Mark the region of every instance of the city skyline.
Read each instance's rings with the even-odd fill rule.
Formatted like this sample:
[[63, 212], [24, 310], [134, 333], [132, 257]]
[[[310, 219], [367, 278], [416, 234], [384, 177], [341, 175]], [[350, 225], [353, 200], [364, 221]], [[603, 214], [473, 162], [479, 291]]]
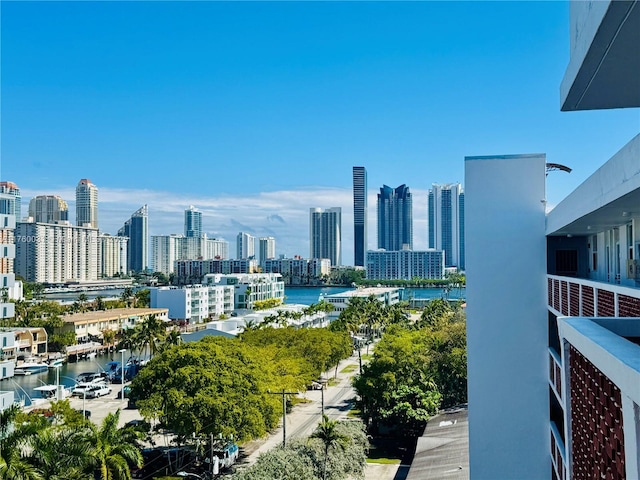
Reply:
[[[2, 135], [0, 180], [16, 182], [26, 200], [38, 195], [60, 195], [74, 212], [75, 184], [79, 178], [90, 178], [100, 189], [100, 231], [114, 234], [137, 207], [149, 205], [149, 235], [181, 233], [184, 210], [191, 204], [202, 210], [204, 232], [231, 242], [239, 230], [277, 238], [279, 253], [307, 256], [308, 207], [333, 204], [343, 211], [343, 264], [353, 264], [352, 165], [366, 166], [369, 185], [410, 183], [414, 197], [414, 250], [427, 248], [427, 192], [432, 183], [464, 183], [463, 160], [466, 155], [541, 152], [552, 162], [568, 165], [573, 173], [554, 172], [547, 177], [547, 202], [551, 207], [583, 181], [637, 131], [640, 121], [634, 111], [601, 111], [569, 116], [560, 112], [558, 88], [569, 55], [568, 2], [255, 3], [233, 2], [2, 2]], [[369, 248], [376, 246], [375, 193], [368, 191]]]

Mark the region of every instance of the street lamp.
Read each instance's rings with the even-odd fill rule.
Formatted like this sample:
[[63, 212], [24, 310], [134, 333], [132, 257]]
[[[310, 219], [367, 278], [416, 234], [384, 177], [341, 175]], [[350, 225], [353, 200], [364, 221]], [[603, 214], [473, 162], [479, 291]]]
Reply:
[[121, 397], [124, 402], [125, 396], [124, 392], [125, 376], [125, 372], [124, 353], [128, 350], [124, 349], [119, 350], [122, 356], [121, 371]]

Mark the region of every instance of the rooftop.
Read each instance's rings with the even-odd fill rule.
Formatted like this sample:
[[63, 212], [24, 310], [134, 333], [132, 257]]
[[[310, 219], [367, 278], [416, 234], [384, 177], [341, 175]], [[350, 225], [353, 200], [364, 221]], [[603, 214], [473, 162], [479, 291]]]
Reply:
[[418, 438], [414, 458], [406, 480], [432, 479], [453, 479], [460, 480], [469, 478], [469, 447], [468, 424], [468, 407], [464, 405], [446, 410], [431, 418], [428, 422], [422, 437]]
[[102, 310], [80, 313], [76, 313], [64, 316], [63, 318], [66, 323], [76, 323], [90, 321], [106, 321], [123, 317], [140, 316], [153, 314], [162, 315], [167, 315], [169, 309], [163, 308], [116, 308], [114, 309]]

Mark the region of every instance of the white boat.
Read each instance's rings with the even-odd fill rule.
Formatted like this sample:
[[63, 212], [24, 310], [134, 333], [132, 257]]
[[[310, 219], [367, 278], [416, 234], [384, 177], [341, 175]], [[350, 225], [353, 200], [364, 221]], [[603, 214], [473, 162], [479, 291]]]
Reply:
[[62, 385], [46, 385], [34, 388], [33, 390], [39, 393], [42, 399], [56, 399], [58, 390], [60, 390], [62, 398], [66, 398], [71, 396], [71, 390], [67, 389]]
[[50, 360], [48, 364], [48, 368], [55, 368], [60, 367], [65, 363], [63, 358], [57, 358], [59, 359], [51, 360]]
[[45, 363], [25, 362], [20, 365], [16, 367], [14, 371], [14, 375], [30, 375], [35, 373], [39, 373], [43, 372], [48, 371], [48, 365]]

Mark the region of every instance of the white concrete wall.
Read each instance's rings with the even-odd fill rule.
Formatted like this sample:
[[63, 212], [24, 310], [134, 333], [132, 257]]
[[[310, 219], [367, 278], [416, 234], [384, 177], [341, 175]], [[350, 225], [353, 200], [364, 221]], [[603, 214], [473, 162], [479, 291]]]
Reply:
[[545, 154], [486, 157], [466, 157], [465, 162], [466, 200], [465, 204], [467, 305], [470, 477], [475, 480], [516, 479], [521, 480], [550, 478], [549, 438], [549, 392], [547, 368], [548, 349], [546, 299], [545, 178]]

